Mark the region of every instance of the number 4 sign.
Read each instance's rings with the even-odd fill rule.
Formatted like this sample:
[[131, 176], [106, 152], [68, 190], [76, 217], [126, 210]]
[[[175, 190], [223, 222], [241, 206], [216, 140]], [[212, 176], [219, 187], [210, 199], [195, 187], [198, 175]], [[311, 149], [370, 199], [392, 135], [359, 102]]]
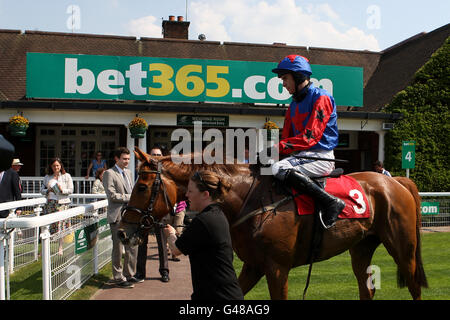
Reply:
[[403, 141], [402, 146], [402, 169], [414, 169], [415, 167], [415, 141]]

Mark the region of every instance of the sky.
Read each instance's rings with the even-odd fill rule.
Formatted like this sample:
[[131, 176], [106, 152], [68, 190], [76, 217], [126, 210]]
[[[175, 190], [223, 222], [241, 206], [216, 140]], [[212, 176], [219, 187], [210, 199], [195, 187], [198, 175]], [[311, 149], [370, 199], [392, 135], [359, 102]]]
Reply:
[[162, 38], [161, 30], [162, 20], [168, 20], [169, 15], [182, 16], [190, 22], [189, 39], [197, 41], [199, 34], [204, 34], [207, 40], [271, 44], [275, 42], [299, 46], [360, 50], [381, 51], [421, 32], [429, 32], [450, 23], [450, 0], [328, 0], [321, 1], [311, 0], [173, 0], [41, 0], [0, 0], [0, 29], [36, 30], [58, 32], [65, 32]]

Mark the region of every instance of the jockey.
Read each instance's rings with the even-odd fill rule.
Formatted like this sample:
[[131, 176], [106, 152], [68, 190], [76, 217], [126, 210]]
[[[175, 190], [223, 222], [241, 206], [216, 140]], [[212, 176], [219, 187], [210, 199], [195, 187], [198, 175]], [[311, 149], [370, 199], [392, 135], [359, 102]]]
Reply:
[[293, 97], [285, 116], [283, 131], [278, 147], [280, 155], [291, 155], [273, 164], [272, 169], [273, 175], [298, 191], [309, 195], [322, 205], [322, 214], [320, 220], [326, 230], [335, 224], [338, 216], [346, 205], [342, 200], [329, 194], [310, 179], [310, 177], [319, 177], [329, 175], [334, 169], [334, 161], [303, 159], [302, 157], [314, 157], [326, 159], [334, 159], [333, 149], [338, 145], [337, 113], [334, 99], [326, 90], [315, 87], [310, 80], [312, 72], [308, 59], [299, 55], [289, 55], [284, 58], [272, 72], [276, 73], [283, 80], [283, 85]]

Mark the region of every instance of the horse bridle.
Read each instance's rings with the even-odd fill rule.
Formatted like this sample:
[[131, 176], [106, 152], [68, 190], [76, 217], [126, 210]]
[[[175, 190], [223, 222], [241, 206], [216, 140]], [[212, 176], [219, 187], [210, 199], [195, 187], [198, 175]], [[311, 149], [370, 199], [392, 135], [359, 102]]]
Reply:
[[[156, 198], [162, 186], [163, 193], [167, 208], [170, 210], [173, 210], [173, 205], [171, 205], [167, 195], [166, 189], [161, 176], [162, 167], [162, 163], [158, 161], [152, 159], [153, 162], [157, 161], [157, 170], [140, 170], [138, 173], [139, 177], [142, 174], [151, 174], [155, 172], [156, 176], [152, 186], [149, 205], [147, 209], [143, 210], [136, 207], [128, 206], [123, 207], [121, 213], [123, 223], [132, 224], [138, 224], [139, 227], [136, 233], [140, 232], [145, 229], [149, 229], [155, 225], [162, 227], [164, 227], [164, 224], [157, 222], [153, 214], [153, 209]], [[138, 223], [134, 222], [126, 221], [124, 214], [127, 211], [133, 211], [139, 213], [142, 217]]]

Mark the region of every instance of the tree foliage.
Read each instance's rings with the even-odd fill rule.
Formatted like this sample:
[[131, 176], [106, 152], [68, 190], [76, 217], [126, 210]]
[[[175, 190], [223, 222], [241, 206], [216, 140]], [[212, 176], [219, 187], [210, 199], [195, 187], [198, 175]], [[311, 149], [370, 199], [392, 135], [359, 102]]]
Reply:
[[420, 191], [450, 192], [450, 154], [449, 150], [450, 136], [450, 112], [449, 108], [450, 96], [450, 36], [439, 49], [434, 53], [430, 59], [415, 75], [412, 84], [397, 94], [389, 105], [385, 108], [384, 112], [399, 112], [403, 114], [404, 118], [396, 123], [393, 129], [386, 135], [385, 144], [385, 165], [393, 175], [405, 175], [405, 169], [401, 169], [402, 141], [416, 141], [415, 168], [410, 170], [410, 176], [416, 183]]

